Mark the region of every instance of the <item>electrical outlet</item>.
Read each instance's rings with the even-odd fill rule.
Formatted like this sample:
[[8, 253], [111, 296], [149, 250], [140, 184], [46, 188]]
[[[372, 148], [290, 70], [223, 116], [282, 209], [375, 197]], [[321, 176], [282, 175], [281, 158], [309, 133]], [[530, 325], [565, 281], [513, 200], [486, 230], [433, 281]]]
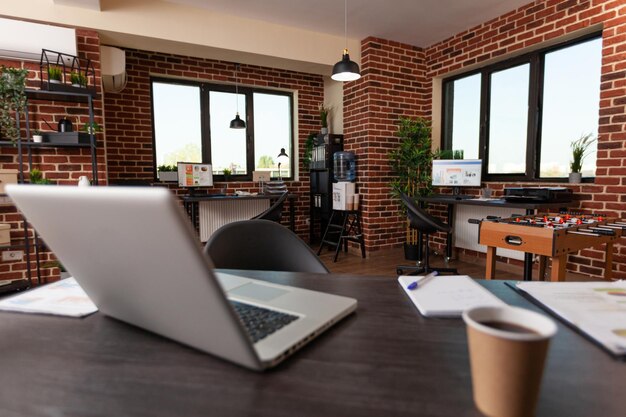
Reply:
[[24, 252], [21, 250], [15, 250], [11, 251], [6, 251], [2, 252], [2, 261], [22, 261], [24, 256]]

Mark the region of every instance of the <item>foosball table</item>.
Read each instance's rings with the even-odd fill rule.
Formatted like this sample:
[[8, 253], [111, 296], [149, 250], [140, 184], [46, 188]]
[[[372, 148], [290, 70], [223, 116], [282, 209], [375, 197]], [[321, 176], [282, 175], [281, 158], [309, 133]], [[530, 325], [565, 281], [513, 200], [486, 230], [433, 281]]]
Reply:
[[605, 279], [611, 279], [612, 273], [613, 243], [626, 231], [626, 221], [594, 215], [570, 214], [553, 214], [518, 216], [507, 218], [489, 218], [473, 222], [479, 223], [479, 244], [487, 245], [486, 279], [495, 279], [496, 248], [501, 248], [521, 251], [539, 255], [539, 276], [542, 280], [545, 274], [547, 258], [551, 258], [552, 264], [550, 279], [554, 281], [563, 281], [565, 277], [565, 268], [568, 254], [587, 248], [605, 245]]

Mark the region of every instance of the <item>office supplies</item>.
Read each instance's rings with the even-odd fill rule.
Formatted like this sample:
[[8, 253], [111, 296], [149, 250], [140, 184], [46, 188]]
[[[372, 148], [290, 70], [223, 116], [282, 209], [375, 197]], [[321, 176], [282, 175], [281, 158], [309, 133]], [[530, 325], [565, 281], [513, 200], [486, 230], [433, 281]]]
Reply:
[[428, 284], [416, 291], [409, 289], [409, 285], [415, 278], [411, 276], [398, 276], [398, 282], [422, 315], [429, 317], [459, 317], [467, 309], [480, 306], [502, 306], [506, 304], [466, 275], [456, 275], [452, 276], [440, 276], [431, 278]]
[[590, 337], [598, 344], [615, 355], [626, 357], [626, 281], [618, 281], [614, 282], [573, 282], [561, 283], [539, 282], [521, 282], [516, 284], [516, 288], [528, 294], [546, 308]]
[[422, 285], [430, 279], [438, 275], [438, 271], [435, 271], [427, 275], [419, 277], [419, 279], [414, 281], [410, 283], [407, 287], [408, 290], [413, 290], [418, 288], [418, 281], [420, 286]]
[[[202, 254], [191, 228], [178, 203], [165, 188], [81, 187], [14, 185], [6, 191], [34, 225], [60, 260], [98, 307], [102, 313], [251, 369], [261, 370], [275, 365], [338, 321], [356, 309], [356, 300], [328, 294], [266, 283], [228, 274], [215, 274], [210, 257]], [[253, 320], [263, 317], [264, 328], [253, 326]], [[161, 245], [165, 236], [169, 245]]]
[[67, 278], [51, 284], [46, 285], [24, 292], [18, 294], [0, 301], [0, 310], [27, 313], [35, 313], [55, 315], [75, 317], [83, 317], [93, 313], [98, 310], [96, 306], [78, 284], [74, 278]]

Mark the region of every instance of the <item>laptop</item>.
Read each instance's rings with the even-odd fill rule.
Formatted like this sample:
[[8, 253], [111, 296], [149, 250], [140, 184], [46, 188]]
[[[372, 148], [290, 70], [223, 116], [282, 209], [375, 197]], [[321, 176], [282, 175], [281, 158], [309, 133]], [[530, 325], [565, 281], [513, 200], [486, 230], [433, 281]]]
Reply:
[[261, 370], [273, 367], [325, 330], [355, 310], [358, 303], [355, 299], [270, 283], [234, 275], [214, 272], [211, 260], [203, 254], [189, 222], [177, 201], [167, 189], [155, 187], [94, 187], [19, 185], [7, 185], [6, 192], [40, 234], [65, 267], [104, 314], [251, 369]]

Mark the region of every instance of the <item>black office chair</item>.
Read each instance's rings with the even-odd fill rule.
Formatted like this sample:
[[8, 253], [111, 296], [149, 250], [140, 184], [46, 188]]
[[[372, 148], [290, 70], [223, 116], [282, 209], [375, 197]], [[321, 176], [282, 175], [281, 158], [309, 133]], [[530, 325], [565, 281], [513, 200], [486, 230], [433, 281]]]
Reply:
[[259, 219], [268, 220], [280, 223], [282, 216], [282, 211], [284, 203], [288, 196], [288, 192], [285, 192], [266, 210], [259, 214], [251, 218], [251, 220]]
[[[398, 275], [404, 275], [407, 271], [411, 271], [409, 275], [419, 274], [420, 273], [436, 271], [440, 273], [447, 273], [458, 274], [456, 268], [432, 268], [429, 263], [429, 235], [436, 232], [452, 233], [451, 226], [432, 216], [418, 206], [413, 199], [401, 192], [401, 199], [407, 209], [407, 216], [409, 221], [410, 227], [425, 235], [425, 259], [422, 265], [398, 266], [396, 271]], [[417, 243], [420, 245], [424, 244], [421, 240]]]
[[268, 220], [245, 220], [227, 224], [215, 231], [206, 244], [204, 253], [210, 257], [216, 268], [254, 270], [289, 271], [297, 272], [328, 273], [328, 269], [304, 241], [284, 226]]

